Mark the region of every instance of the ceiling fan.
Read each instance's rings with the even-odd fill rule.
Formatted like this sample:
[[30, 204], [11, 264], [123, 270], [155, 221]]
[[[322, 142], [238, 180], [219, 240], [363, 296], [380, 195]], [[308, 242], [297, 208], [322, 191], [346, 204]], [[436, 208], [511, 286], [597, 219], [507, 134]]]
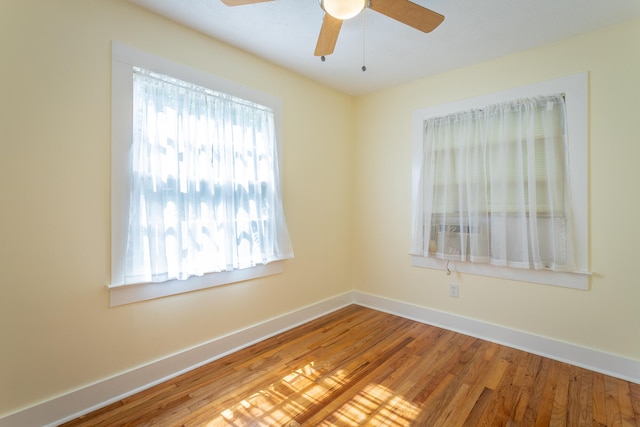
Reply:
[[[426, 33], [435, 29], [444, 19], [443, 15], [421, 6], [409, 0], [319, 0], [321, 7], [325, 12], [314, 55], [323, 57], [333, 53], [343, 21], [355, 17], [367, 7], [386, 16]], [[226, 6], [236, 6], [264, 2], [273, 0], [221, 0]]]

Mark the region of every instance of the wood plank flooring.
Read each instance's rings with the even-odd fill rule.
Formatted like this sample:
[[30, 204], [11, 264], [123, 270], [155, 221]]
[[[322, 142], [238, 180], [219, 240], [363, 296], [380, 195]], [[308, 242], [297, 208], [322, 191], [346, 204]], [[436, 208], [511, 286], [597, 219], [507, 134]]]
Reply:
[[640, 385], [632, 383], [521, 351], [355, 305], [352, 305], [247, 348], [65, 424], [63, 426], [289, 426], [429, 426], [640, 426]]

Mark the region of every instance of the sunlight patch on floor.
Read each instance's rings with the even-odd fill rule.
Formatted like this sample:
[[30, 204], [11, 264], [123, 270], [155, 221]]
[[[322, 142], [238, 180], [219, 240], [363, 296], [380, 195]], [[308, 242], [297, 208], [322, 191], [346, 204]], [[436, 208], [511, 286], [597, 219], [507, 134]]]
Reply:
[[380, 425], [395, 427], [405, 426], [410, 425], [419, 413], [419, 408], [401, 397], [395, 395], [390, 389], [378, 384], [371, 384], [366, 387], [356, 396], [344, 405], [322, 423], [318, 426], [331, 426], [337, 424], [345, 426]]
[[[311, 362], [288, 374], [278, 381], [228, 407], [216, 417], [207, 423], [207, 427], [228, 426], [298, 426], [295, 417], [314, 405], [319, 404], [346, 384], [349, 372], [341, 370], [328, 376], [315, 362]], [[326, 422], [318, 425], [325, 426], [335, 425], [358, 426], [370, 423], [392, 426], [406, 426], [418, 415], [419, 409], [380, 384], [370, 384], [355, 397], [327, 417]]]
[[222, 411], [218, 416], [207, 423], [207, 427], [224, 426], [244, 426], [248, 425], [263, 426], [286, 425], [297, 425], [293, 418], [326, 397], [331, 390], [341, 386], [345, 383], [344, 379], [347, 373], [342, 370], [328, 376], [320, 369], [316, 368], [316, 362], [311, 362], [285, 376], [281, 380], [258, 391]]

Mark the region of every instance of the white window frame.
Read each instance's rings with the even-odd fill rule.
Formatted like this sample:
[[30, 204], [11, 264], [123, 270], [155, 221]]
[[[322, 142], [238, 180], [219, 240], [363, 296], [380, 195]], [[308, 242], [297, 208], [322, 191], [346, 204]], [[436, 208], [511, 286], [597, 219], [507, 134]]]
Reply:
[[220, 78], [199, 70], [169, 60], [126, 45], [113, 40], [112, 45], [112, 122], [111, 179], [111, 282], [108, 286], [110, 294], [110, 307], [157, 298], [277, 274], [283, 272], [283, 261], [277, 261], [249, 268], [230, 271], [211, 273], [185, 280], [171, 280], [159, 283], [124, 284], [124, 264], [126, 247], [127, 219], [129, 204], [129, 153], [132, 140], [133, 118], [133, 67], [139, 67], [257, 103], [273, 109], [278, 147], [278, 161], [281, 167], [282, 138], [283, 132], [282, 101], [275, 97]]
[[568, 131], [570, 188], [575, 219], [577, 272], [557, 272], [545, 270], [527, 270], [494, 266], [487, 264], [444, 260], [416, 255], [412, 255], [412, 266], [454, 271], [464, 273], [559, 286], [584, 290], [589, 290], [588, 248], [588, 73], [578, 74], [464, 100], [413, 110], [412, 185], [413, 207], [416, 203], [423, 147], [424, 121], [431, 118], [444, 116], [462, 111], [481, 108], [515, 99], [564, 93], [566, 98], [567, 132]]

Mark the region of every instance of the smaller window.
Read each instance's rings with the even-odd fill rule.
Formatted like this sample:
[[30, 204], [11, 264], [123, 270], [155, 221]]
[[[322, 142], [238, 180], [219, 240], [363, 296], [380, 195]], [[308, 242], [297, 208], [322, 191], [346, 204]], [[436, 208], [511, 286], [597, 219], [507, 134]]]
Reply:
[[[576, 99], [586, 99], [576, 90], [584, 83], [575, 78], [571, 86], [571, 79], [501, 94], [497, 104], [486, 104], [489, 98], [467, 102], [469, 109], [454, 110], [459, 104], [423, 110], [414, 115], [414, 213], [413, 244], [414, 264], [530, 281], [586, 288], [588, 276], [575, 274], [587, 271], [585, 246], [586, 238], [585, 220], [586, 182], [586, 166], [580, 164], [580, 159], [585, 159], [586, 134], [569, 125], [568, 107], [564, 97], [572, 100], [571, 108], [576, 110]], [[568, 93], [548, 94], [544, 91], [568, 88]], [[576, 217], [575, 212], [581, 209], [585, 212]], [[515, 97], [524, 92], [528, 97]]]
[[282, 208], [278, 171], [277, 108], [232, 94], [234, 87], [226, 82], [219, 91], [220, 81], [210, 76], [114, 43], [114, 72], [113, 211], [113, 251], [112, 304], [113, 292], [142, 293], [155, 297], [270, 274], [276, 271], [267, 265], [293, 256]]

